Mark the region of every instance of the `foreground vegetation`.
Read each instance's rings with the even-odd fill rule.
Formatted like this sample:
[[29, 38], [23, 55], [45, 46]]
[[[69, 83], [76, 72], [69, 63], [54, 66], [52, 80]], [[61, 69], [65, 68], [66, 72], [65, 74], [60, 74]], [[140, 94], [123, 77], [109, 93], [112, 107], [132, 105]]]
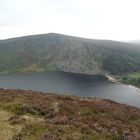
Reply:
[[140, 109], [133, 107], [120, 104], [113, 101], [94, 98], [84, 98], [71, 96], [59, 95], [44, 93], [20, 90], [8, 90], [0, 89], [0, 140], [140, 140]]

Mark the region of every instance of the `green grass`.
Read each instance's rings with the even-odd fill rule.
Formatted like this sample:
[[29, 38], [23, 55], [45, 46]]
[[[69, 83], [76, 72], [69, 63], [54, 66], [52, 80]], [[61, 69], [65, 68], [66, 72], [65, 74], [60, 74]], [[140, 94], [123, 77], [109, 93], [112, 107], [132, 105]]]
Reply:
[[34, 140], [38, 140], [41, 136], [42, 134], [45, 130], [45, 126], [41, 125], [43, 124], [37, 123], [34, 122], [34, 123], [25, 124], [21, 130], [18, 134], [19, 135], [13, 136], [16, 138], [21, 138], [25, 140], [29, 140], [33, 139]]
[[33, 107], [30, 105], [26, 104], [22, 104], [14, 102], [10, 102], [12, 103], [9, 103], [5, 105], [4, 104], [2, 108], [7, 111], [15, 114], [16, 115], [20, 115], [27, 114], [36, 115], [45, 114], [45, 112], [44, 112], [38, 107], [33, 106]]
[[140, 72], [131, 72], [133, 73], [129, 73], [128, 76], [129, 78], [133, 78], [136, 79], [140, 78]]
[[15, 114], [19, 114], [18, 113], [20, 109], [20, 104], [15, 102], [11, 102], [13, 103], [9, 103], [4, 105], [3, 106], [2, 108], [7, 111]]
[[36, 64], [32, 64], [32, 65], [25, 67], [10, 69], [7, 68], [7, 70], [2, 70], [4, 69], [0, 70], [0, 75], [2, 75], [10, 73], [16, 74], [19, 73], [23, 73], [38, 72], [53, 71], [59, 71], [59, 69], [53, 66], [52, 67], [50, 66], [43, 66], [43, 67]]
[[22, 69], [17, 70], [17, 71], [22, 72], [34, 72], [34, 71], [38, 72], [45, 71], [45, 69], [40, 67], [36, 64], [33, 64], [33, 65], [26, 67]]
[[132, 73], [128, 73], [123, 76], [121, 76], [121, 82], [126, 83], [124, 84], [129, 84], [134, 85], [138, 87], [140, 87], [140, 72], [130, 72]]

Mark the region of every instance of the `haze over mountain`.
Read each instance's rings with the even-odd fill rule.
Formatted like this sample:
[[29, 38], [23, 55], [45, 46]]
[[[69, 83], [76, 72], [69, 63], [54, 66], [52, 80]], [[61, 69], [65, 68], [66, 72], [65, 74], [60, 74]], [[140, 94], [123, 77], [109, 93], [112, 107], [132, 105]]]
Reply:
[[117, 74], [136, 71], [140, 71], [140, 45], [130, 43], [126, 43], [114, 41], [104, 40], [98, 40], [81, 38], [69, 36], [53, 33], [48, 33], [50, 34], [45, 34], [28, 36], [3, 40], [0, 41], [0, 73], [15, 72], [19, 72], [42, 71], [63, 71], [80, 73], [93, 74], [104, 74], [106, 73]]
[[132, 41], [128, 41], [131, 43], [140, 45], [140, 40], [134, 40]]

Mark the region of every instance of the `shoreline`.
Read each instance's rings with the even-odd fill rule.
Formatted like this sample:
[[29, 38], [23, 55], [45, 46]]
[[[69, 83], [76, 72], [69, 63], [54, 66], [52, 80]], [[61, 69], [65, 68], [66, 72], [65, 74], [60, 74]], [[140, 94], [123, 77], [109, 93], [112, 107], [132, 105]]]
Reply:
[[107, 74], [105, 75], [108, 79], [108, 80], [114, 83], [119, 83], [121, 82], [117, 79]]
[[117, 79], [111, 76], [106, 74], [106, 76], [110, 82], [111, 81], [113, 83], [123, 84], [128, 86], [132, 88], [134, 88], [139, 92], [140, 92], [140, 88], [134, 85], [128, 84], [123, 83]]

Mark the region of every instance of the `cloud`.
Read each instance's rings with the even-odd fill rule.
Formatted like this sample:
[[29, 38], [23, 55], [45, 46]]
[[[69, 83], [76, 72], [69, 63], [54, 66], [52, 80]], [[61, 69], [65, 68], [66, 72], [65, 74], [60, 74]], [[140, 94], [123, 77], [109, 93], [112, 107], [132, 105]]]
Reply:
[[56, 32], [73, 35], [78, 36], [94, 38], [115, 39], [115, 40], [122, 39], [138, 39], [140, 35], [140, 27], [139, 29], [140, 22], [139, 15], [140, 11], [139, 6], [140, 3], [139, 0], [11, 0], [0, 0], [0, 38], [5, 38], [25, 35], [39, 33]]

